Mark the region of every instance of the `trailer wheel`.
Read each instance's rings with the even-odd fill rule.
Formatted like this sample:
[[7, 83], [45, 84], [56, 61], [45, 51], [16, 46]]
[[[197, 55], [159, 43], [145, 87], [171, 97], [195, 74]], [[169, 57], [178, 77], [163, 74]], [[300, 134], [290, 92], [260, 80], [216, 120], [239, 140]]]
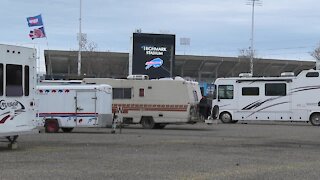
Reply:
[[153, 129], [155, 128], [155, 124], [153, 118], [151, 117], [142, 117], [141, 122], [142, 127], [145, 129]]
[[154, 128], [157, 129], [163, 129], [166, 125], [167, 124], [156, 123]]
[[316, 114], [312, 114], [310, 118], [310, 121], [313, 126], [320, 126], [320, 113], [314, 113]]
[[59, 130], [59, 125], [57, 120], [55, 119], [48, 119], [46, 120], [45, 121], [45, 132], [48, 133], [57, 133]]
[[222, 112], [220, 115], [220, 120], [224, 123], [232, 123], [232, 117], [230, 113], [226, 112]]
[[61, 128], [63, 132], [68, 133], [69, 133], [75, 128]]

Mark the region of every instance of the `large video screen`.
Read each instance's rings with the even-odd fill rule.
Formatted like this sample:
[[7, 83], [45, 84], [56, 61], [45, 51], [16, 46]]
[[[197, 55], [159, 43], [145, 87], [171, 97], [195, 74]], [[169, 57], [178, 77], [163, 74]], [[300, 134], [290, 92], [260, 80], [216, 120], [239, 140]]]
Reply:
[[134, 33], [133, 35], [132, 70], [132, 74], [143, 74], [148, 76], [153, 79], [157, 78], [170, 77], [174, 77], [175, 75], [174, 71], [175, 57], [175, 35], [163, 34], [154, 34], [138, 33]]

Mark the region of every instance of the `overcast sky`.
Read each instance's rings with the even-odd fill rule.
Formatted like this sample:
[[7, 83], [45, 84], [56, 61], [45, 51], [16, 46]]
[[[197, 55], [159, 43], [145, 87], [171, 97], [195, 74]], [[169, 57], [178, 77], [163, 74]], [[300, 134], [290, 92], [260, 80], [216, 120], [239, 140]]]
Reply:
[[[88, 40], [94, 42], [98, 45], [97, 51], [129, 52], [130, 46], [130, 37], [137, 28], [146, 33], [168, 33], [176, 35], [176, 54], [210, 55], [217, 56], [239, 56], [239, 49], [249, 48], [250, 44], [252, 6], [247, 5], [247, 0], [165, 0], [152, 1], [147, 0], [82, 0], [82, 32], [87, 34]], [[45, 49], [56, 50], [78, 50], [78, 45], [76, 35], [79, 30], [79, 0], [1, 0], [1, 16], [2, 28], [0, 28], [0, 43], [18, 45], [33, 46], [41, 50]], [[320, 43], [320, 12], [318, 8], [319, 0], [263, 0], [261, 5], [255, 7], [254, 46], [258, 57], [263, 58], [293, 59], [302, 60], [313, 60], [310, 54]], [[31, 40], [28, 36], [30, 29], [27, 24], [26, 17], [42, 14], [47, 38]], [[179, 40], [184, 37], [191, 38], [191, 46], [181, 46]]]

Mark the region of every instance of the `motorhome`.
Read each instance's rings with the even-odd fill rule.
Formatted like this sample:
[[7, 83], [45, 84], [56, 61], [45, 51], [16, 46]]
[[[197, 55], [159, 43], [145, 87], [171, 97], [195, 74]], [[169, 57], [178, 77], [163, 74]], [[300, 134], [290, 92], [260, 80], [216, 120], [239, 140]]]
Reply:
[[0, 94], [1, 98], [0, 103], [0, 137], [5, 137], [9, 142], [9, 148], [16, 148], [17, 145], [16, 141], [19, 135], [32, 133], [36, 132], [34, 122], [36, 118], [35, 105], [34, 101], [35, 95], [36, 71], [35, 67], [36, 63], [36, 50], [32, 48], [8, 45], [4, 45], [0, 44]]
[[241, 74], [240, 77], [224, 78], [219, 78], [214, 82], [215, 86], [215, 97], [212, 104], [213, 110], [212, 115], [214, 119], [219, 119], [224, 123], [234, 123], [240, 120], [246, 120], [251, 121], [255, 120], [270, 121], [304, 121], [309, 122], [313, 125], [320, 126], [320, 70], [310, 70], [304, 70], [296, 76], [291, 72], [282, 73], [280, 77], [253, 77], [249, 74]]
[[97, 85], [73, 84], [61, 84], [52, 82], [50, 83], [47, 82], [43, 84], [37, 85], [38, 116], [37, 127], [45, 127], [45, 131], [49, 133], [56, 133], [60, 129], [64, 132], [70, 132], [77, 127], [106, 127], [112, 125], [112, 90], [111, 86], [105, 84]]
[[141, 124], [143, 128], [152, 129], [161, 129], [170, 124], [193, 123], [199, 122], [198, 104], [201, 97], [201, 94], [199, 86], [197, 82], [187, 81], [180, 77], [148, 80], [150, 79], [145, 75], [134, 76], [136, 75], [131, 75], [126, 79], [96, 78], [84, 78], [83, 83], [107, 84], [111, 85], [113, 89], [113, 113], [118, 109], [122, 109], [123, 124]]

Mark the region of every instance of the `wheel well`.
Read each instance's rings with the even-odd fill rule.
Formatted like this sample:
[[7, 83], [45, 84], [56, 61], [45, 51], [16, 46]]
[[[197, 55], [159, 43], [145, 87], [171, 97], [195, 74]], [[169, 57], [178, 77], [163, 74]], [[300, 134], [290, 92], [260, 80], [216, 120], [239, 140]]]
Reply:
[[45, 118], [45, 123], [48, 121], [57, 121], [58, 125], [59, 123], [58, 119], [54, 118]]
[[309, 119], [310, 122], [312, 116], [316, 114], [320, 115], [320, 112], [312, 112], [314, 113], [310, 114]]
[[147, 119], [153, 119], [153, 117], [151, 116], [141, 116], [140, 122], [141, 124], [142, 120]]

